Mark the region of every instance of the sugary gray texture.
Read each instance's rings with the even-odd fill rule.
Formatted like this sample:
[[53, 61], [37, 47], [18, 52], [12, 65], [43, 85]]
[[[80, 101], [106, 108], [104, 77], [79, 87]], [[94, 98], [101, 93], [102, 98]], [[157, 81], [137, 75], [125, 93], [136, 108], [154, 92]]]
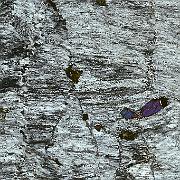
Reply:
[[[82, 180], [114, 180], [167, 180], [180, 179], [180, 128], [179, 123], [180, 109], [180, 49], [179, 45], [180, 35], [180, 2], [176, 0], [112, 0], [107, 1], [107, 6], [100, 6], [93, 0], [59, 0], [54, 1], [48, 0], [0, 0], [0, 7], [0, 176], [0, 180], [26, 179], [35, 180], [58, 179], [69, 180], [73, 179]], [[146, 101], [161, 96], [166, 96], [170, 98], [170, 105], [154, 116], [138, 120], [126, 120], [121, 117], [120, 112], [124, 106], [138, 110]], [[123, 132], [130, 133], [127, 139], [122, 139], [118, 136]]]

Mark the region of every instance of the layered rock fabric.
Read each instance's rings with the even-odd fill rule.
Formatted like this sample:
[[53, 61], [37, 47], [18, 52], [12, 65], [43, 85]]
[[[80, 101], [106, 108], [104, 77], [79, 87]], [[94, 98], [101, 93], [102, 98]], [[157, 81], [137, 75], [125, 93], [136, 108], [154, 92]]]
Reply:
[[[150, 179], [161, 180], [179, 179], [180, 175], [179, 130], [180, 101], [179, 86], [179, 74], [180, 60], [179, 41], [180, 35], [179, 30], [180, 2], [176, 0], [135, 0], [131, 1], [113, 0], [105, 1], [85, 0], [5, 0], [0, 2], [0, 168], [0, 179], [4, 180], [21, 179], [35, 180], [40, 179], [60, 179], [67, 180], [74, 179], [131, 180], [135, 179], [139, 180]], [[121, 117], [120, 112], [123, 107], [129, 107], [133, 109], [140, 109], [148, 100], [160, 96], [167, 96], [171, 101], [168, 107], [154, 116], [133, 121], [125, 120]]]

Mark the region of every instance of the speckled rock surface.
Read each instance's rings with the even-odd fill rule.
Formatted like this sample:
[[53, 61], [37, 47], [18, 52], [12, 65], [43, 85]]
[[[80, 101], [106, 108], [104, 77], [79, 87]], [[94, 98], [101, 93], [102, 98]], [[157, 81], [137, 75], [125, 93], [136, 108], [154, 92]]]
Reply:
[[[180, 49], [179, 45], [180, 35], [180, 2], [176, 0], [122, 0], [108, 0], [106, 6], [98, 5], [95, 0], [23, 0], [5, 0], [0, 2], [0, 179], [5, 180], [21, 179], [40, 180], [50, 179], [55, 180], [91, 180], [167, 180], [180, 179], [180, 136], [179, 132], [180, 102]], [[160, 96], [167, 96], [170, 100], [170, 105], [156, 115], [138, 120], [126, 120], [121, 117], [120, 112], [124, 106], [138, 110], [143, 104], [151, 99]]]

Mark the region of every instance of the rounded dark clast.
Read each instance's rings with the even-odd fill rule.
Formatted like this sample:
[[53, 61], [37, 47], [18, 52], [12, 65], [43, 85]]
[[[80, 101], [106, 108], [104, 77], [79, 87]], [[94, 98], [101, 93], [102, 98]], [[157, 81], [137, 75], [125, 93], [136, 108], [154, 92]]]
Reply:
[[168, 107], [168, 100], [170, 100], [166, 97], [160, 97], [159, 99], [161, 102], [162, 107], [165, 108], [167, 105]]
[[135, 132], [128, 130], [122, 130], [119, 134], [119, 136], [120, 138], [128, 141], [132, 141], [136, 139], [138, 136], [139, 135]]
[[24, 133], [21, 129], [20, 132], [21, 134], [25, 134]]
[[102, 124], [98, 124], [100, 123], [96, 124], [95, 123], [94, 127], [99, 133], [103, 127]]
[[82, 115], [82, 119], [85, 121], [89, 119], [88, 114], [86, 113]]

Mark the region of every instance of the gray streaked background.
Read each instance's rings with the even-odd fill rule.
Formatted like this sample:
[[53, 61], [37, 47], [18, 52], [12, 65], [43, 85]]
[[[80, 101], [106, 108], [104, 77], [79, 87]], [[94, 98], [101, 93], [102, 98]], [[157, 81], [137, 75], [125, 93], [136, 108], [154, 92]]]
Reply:
[[[180, 50], [179, 46], [180, 34], [180, 2], [176, 0], [109, 0], [106, 6], [101, 6], [92, 0], [6, 0], [0, 0], [0, 180], [7, 180], [60, 180], [160, 180], [171, 180], [180, 179], [180, 136], [179, 132], [180, 102]], [[138, 120], [126, 120], [121, 117], [120, 112], [123, 107], [138, 109], [148, 101], [159, 96], [166, 96], [170, 98], [170, 105], [154, 116]], [[73, 65], [74, 70], [82, 72], [78, 83], [73, 83], [67, 76], [65, 70], [69, 65]], [[117, 137], [123, 130], [131, 131], [137, 135], [136, 139], [128, 141]], [[93, 127], [98, 124], [103, 125], [102, 129], [98, 131]], [[81, 116], [87, 112], [89, 119], [85, 121]]]

